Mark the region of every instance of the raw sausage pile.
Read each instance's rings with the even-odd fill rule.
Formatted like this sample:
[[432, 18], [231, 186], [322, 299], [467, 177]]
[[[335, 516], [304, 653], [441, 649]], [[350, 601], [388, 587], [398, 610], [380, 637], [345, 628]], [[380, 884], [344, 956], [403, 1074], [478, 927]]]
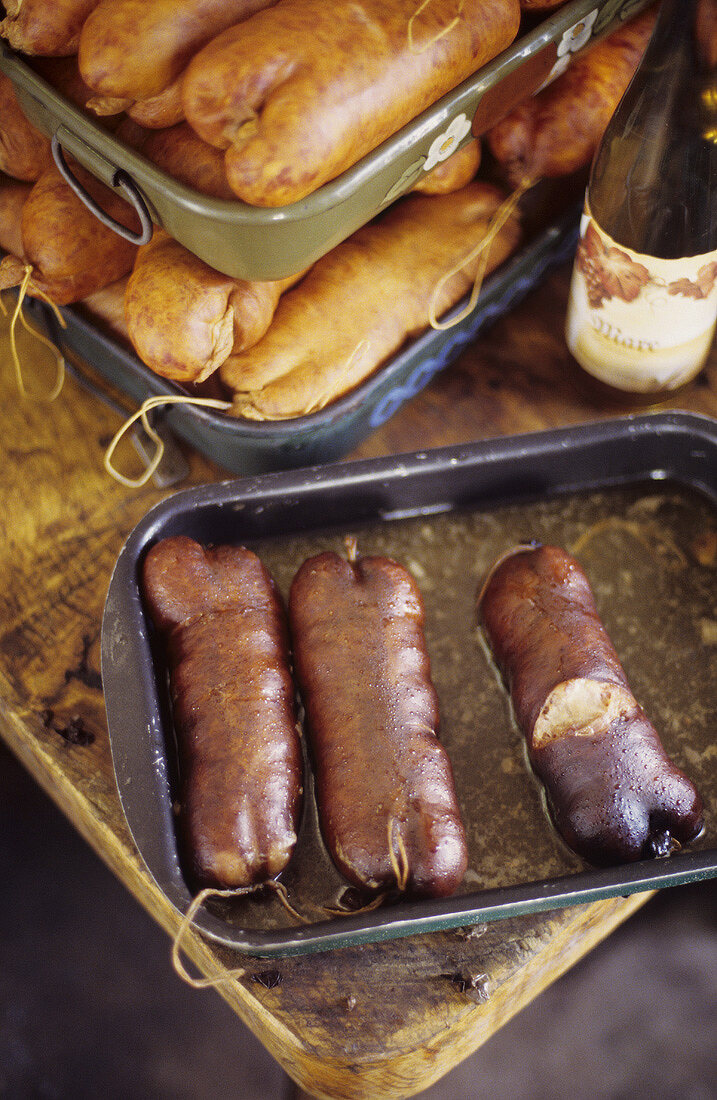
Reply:
[[[35, 65], [43, 76], [85, 109], [104, 119], [127, 117], [139, 125], [133, 144], [171, 174], [210, 195], [236, 198], [253, 205], [272, 207], [295, 203], [345, 171], [508, 46], [519, 32], [521, 13], [546, 12], [566, 0], [432, 0], [426, 5], [413, 0], [366, 0], [344, 5], [328, 5], [319, 0], [188, 0], [180, 6], [169, 0], [66, 0], [49, 6], [35, 0], [9, 0], [0, 33]], [[654, 18], [649, 10], [580, 57], [538, 96], [525, 101], [488, 135], [489, 146], [511, 184], [529, 174], [532, 179], [566, 173], [589, 161], [594, 147], [642, 52]], [[419, 186], [445, 190], [467, 182], [478, 166], [479, 145], [471, 141], [459, 182], [447, 180], [445, 167]], [[35, 157], [47, 156], [47, 140], [37, 134]], [[4, 135], [5, 121], [0, 124], [0, 142], [17, 144], [18, 134]], [[140, 134], [146, 130], [162, 132], [161, 142]], [[203, 186], [198, 161], [209, 174]], [[62, 58], [63, 70], [46, 64]]]
[[648, 9], [575, 58], [564, 72], [534, 96], [522, 102], [487, 133], [486, 142], [506, 181], [515, 187], [526, 177], [533, 180], [566, 176], [590, 164], [601, 137], [637, 66], [647, 45], [655, 19], [654, 9]]
[[[420, 177], [416, 195], [405, 197], [315, 263], [310, 270], [268, 283], [230, 278], [218, 272], [157, 229], [151, 242], [139, 250], [104, 226], [84, 207], [50, 162], [49, 141], [26, 121], [9, 80], [0, 78], [0, 171], [33, 187], [22, 207], [20, 228], [2, 231], [8, 253], [0, 268], [0, 289], [19, 284], [32, 267], [28, 291], [68, 305], [123, 278], [126, 333], [139, 357], [155, 372], [190, 388], [215, 375], [212, 392], [231, 401], [231, 415], [254, 420], [288, 419], [316, 411], [351, 390], [468, 293], [483, 259], [472, 254], [508, 193], [486, 180], [492, 172], [511, 188], [524, 179], [568, 174], [587, 164], [607, 118], [640, 56], [653, 20], [648, 10], [576, 59], [565, 73], [495, 126], [483, 139], [491, 157], [481, 173], [481, 142], [474, 138]], [[46, 5], [8, 3], [0, 32], [23, 52], [35, 69], [83, 111], [99, 113], [120, 139], [182, 183], [207, 196], [273, 205], [292, 201], [336, 175], [513, 40], [521, 11], [556, 6], [551, 0], [504, 0], [456, 5], [450, 0], [417, 6], [415, 0], [369, 1], [339, 7], [314, 0], [192, 0], [178, 8], [167, 0], [64, 0], [55, 7], [54, 34], [48, 34]], [[71, 160], [73, 171], [109, 214], [134, 229], [137, 221], [129, 205]], [[492, 242], [484, 275], [502, 263], [520, 243], [519, 218], [511, 217]], [[0, 177], [0, 205], [4, 222], [18, 209], [20, 192]]]
[[509, 45], [518, 33], [520, 16], [519, 0], [467, 0], [456, 9], [455, 0], [438, 0], [418, 7], [414, 0], [365, 0], [345, 5], [327, 4], [322, 0], [283, 0], [215, 38], [191, 61], [182, 83], [182, 101], [187, 121], [205, 141], [225, 151], [227, 177], [234, 193], [245, 202], [261, 206], [281, 206], [300, 200], [346, 170]]
[[[239, 23], [277, 0], [186, 0], [181, 5], [171, 0], [101, 0], [85, 20], [79, 40], [79, 67], [84, 79], [95, 93], [91, 106], [101, 114], [113, 114], [127, 109], [141, 120], [149, 102], [180, 103], [172, 94], [178, 79], [195, 53], [226, 28]], [[180, 119], [169, 114], [161, 119], [163, 125]]]
[[[233, 398], [233, 413], [251, 419], [285, 419], [318, 410], [367, 378], [409, 339], [428, 329], [431, 305], [439, 317], [468, 293], [482, 257], [469, 255], [485, 236], [505, 194], [492, 185], [476, 182], [449, 196], [415, 195], [399, 200], [391, 209], [317, 261], [301, 282], [282, 296], [266, 335], [251, 349], [234, 351], [220, 367], [221, 382]], [[491, 272], [514, 251], [520, 238], [520, 224], [514, 215], [505, 224], [490, 245], [486, 271]], [[443, 279], [458, 265], [451, 279]]]
[[[509, 45], [519, 31], [521, 0], [432, 0], [429, 5], [410, 0], [362, 0], [344, 5], [327, 5], [319, 0], [187, 0], [179, 6], [171, 0], [63, 0], [50, 6], [35, 0], [9, 0], [0, 34], [26, 58], [68, 58], [87, 92], [82, 105], [102, 120], [126, 116], [143, 128], [165, 130], [188, 120], [195, 140], [195, 153], [207, 161], [215, 157], [228, 195], [262, 206], [282, 205], [299, 200], [352, 165]], [[181, 154], [169, 156], [168, 171], [187, 161]], [[471, 155], [475, 170], [477, 147], [474, 142]]]
[[256, 282], [230, 278], [211, 268], [161, 230], [155, 230], [152, 241], [140, 249], [125, 291], [124, 306], [129, 335], [140, 358], [160, 375], [180, 381], [195, 383], [205, 380], [233, 353], [237, 354], [257, 343], [269, 327], [281, 294], [300, 279], [302, 273], [283, 280]]
[[[8, 254], [0, 263], [0, 290], [19, 285], [23, 278], [26, 263], [32, 266], [30, 292], [37, 291], [59, 305], [75, 302], [116, 281], [131, 270], [137, 250], [136, 246], [99, 221], [71, 189], [53, 164], [40, 177], [28, 192], [20, 213], [21, 254]], [[78, 164], [72, 167], [85, 188], [109, 214], [137, 233], [139, 226], [136, 214], [115, 192], [97, 180]]]

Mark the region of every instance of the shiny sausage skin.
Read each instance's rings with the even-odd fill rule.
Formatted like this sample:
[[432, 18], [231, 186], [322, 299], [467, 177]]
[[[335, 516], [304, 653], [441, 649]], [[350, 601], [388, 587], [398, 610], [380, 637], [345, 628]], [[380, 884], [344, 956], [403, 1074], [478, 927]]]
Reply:
[[654, 23], [655, 10], [649, 9], [578, 55], [564, 73], [535, 95], [520, 103], [485, 135], [485, 139], [502, 175], [509, 184], [516, 187], [524, 179], [557, 178], [568, 175], [589, 165], [602, 135], [644, 52]]
[[453, 0], [434, 0], [424, 7], [411, 0], [361, 0], [339, 5], [320, 0], [283, 0], [215, 38], [189, 64], [183, 82], [182, 95], [186, 119], [206, 141], [226, 151], [227, 177], [237, 197], [250, 204], [271, 207], [298, 201], [347, 169], [510, 44], [520, 24], [519, 0], [467, 0], [460, 6]]
[[[27, 293], [41, 292], [59, 305], [75, 302], [120, 279], [131, 270], [138, 247], [101, 223], [64, 180], [54, 163], [34, 184], [23, 206], [21, 227], [24, 259], [7, 255], [0, 264], [0, 289], [19, 285], [24, 277], [26, 260], [34, 269]], [[106, 212], [136, 232], [139, 228], [137, 216], [129, 204], [69, 157], [73, 172], [85, 188]]]
[[479, 616], [497, 664], [511, 692], [516, 721], [525, 735], [531, 764], [544, 785], [555, 825], [569, 846], [593, 865], [608, 865], [666, 853], [674, 840], [682, 845], [697, 836], [702, 826], [702, 801], [692, 782], [668, 759], [655, 730], [632, 695], [620, 660], [599, 618], [588, 580], [575, 558], [555, 546], [517, 547], [496, 564], [478, 598]]
[[277, 0], [183, 0], [182, 4], [174, 0], [101, 0], [83, 27], [79, 42], [79, 65], [86, 83], [102, 96], [124, 98], [131, 102], [159, 95], [178, 77], [194, 54], [217, 34]]
[[52, 156], [49, 139], [34, 127], [27, 118], [17, 98], [12, 82], [5, 74], [0, 73], [0, 171], [18, 180], [27, 182], [35, 181], [52, 162]]
[[97, 4], [97, 0], [43, 0], [3, 0], [6, 18], [0, 22], [0, 36], [4, 37], [12, 48], [29, 55], [56, 56], [69, 56], [77, 52], [81, 29], [87, 17]]
[[151, 548], [143, 565], [143, 592], [153, 620], [166, 646], [181, 776], [179, 826], [191, 876], [196, 884], [221, 888], [248, 887], [276, 877], [286, 865], [295, 846], [301, 800], [301, 748], [296, 723], [293, 682], [290, 672], [285, 614], [270, 575], [255, 554], [243, 547], [221, 546], [206, 549], [190, 538], [179, 536], [160, 541]]
[[130, 340], [143, 362], [161, 376], [187, 383], [197, 383], [206, 380], [232, 352], [238, 352], [253, 346], [268, 329], [283, 291], [300, 279], [299, 274], [274, 281], [250, 281], [232, 278], [214, 270], [163, 231], [155, 228], [151, 242], [140, 248], [124, 293], [124, 315]]
[[421, 896], [443, 896], [452, 893], [461, 882], [467, 865], [466, 841], [448, 756], [436, 737], [440, 715], [423, 634], [424, 614], [421, 596], [412, 577], [400, 564], [383, 557], [362, 557], [352, 561], [328, 551], [305, 561], [290, 586], [289, 609], [296, 673], [307, 717], [308, 732], [316, 771], [317, 800], [323, 837], [335, 864], [351, 883], [370, 890], [400, 888]]
[[31, 189], [31, 184], [13, 180], [0, 179], [0, 251], [9, 253], [13, 256], [21, 258], [23, 253], [23, 249], [21, 233], [21, 223], [22, 209]]

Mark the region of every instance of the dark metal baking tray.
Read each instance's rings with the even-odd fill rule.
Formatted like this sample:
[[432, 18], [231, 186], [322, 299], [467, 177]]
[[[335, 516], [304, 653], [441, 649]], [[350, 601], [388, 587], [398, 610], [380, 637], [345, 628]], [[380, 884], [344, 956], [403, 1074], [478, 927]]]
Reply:
[[[685, 413], [656, 413], [461, 446], [244, 479], [178, 492], [150, 511], [131, 534], [119, 556], [107, 596], [102, 629], [102, 672], [111, 746], [120, 799], [132, 834], [151, 875], [172, 905], [184, 914], [191, 902], [176, 844], [172, 812], [175, 759], [163, 658], [144, 611], [138, 576], [145, 551], [160, 538], [181, 533], [209, 543], [242, 542], [258, 550], [285, 595], [294, 572], [306, 555], [331, 546], [341, 551], [345, 534], [355, 534], [363, 551], [394, 554], [415, 573], [426, 603], [428, 648], [441, 705], [443, 741], [451, 757], [469, 840], [469, 869], [460, 891], [449, 899], [399, 902], [367, 913], [327, 917], [345, 886], [323, 848], [317, 827], [310, 774], [307, 770], [305, 812], [295, 855], [282, 877], [293, 904], [309, 921], [295, 924], [272, 895], [206, 903], [195, 924], [207, 936], [252, 955], [279, 956], [444, 929], [706, 879], [717, 874], [717, 770], [714, 765], [717, 694], [714, 635], [714, 579], [717, 566], [717, 420]], [[636, 695], [660, 731], [666, 749], [699, 785], [706, 807], [706, 830], [689, 848], [667, 858], [600, 870], [589, 869], [561, 843], [550, 823], [523, 754], [523, 740], [511, 720], [507, 697], [480, 646], [473, 603], [481, 575], [499, 553], [527, 536], [562, 544], [578, 555], [591, 580], [601, 614], [619, 652]]]
[[[581, 207], [572, 206], [541, 229], [510, 259], [485, 280], [474, 310], [450, 329], [430, 330], [408, 342], [393, 358], [352, 391], [316, 413], [285, 421], [251, 422], [200, 406], [176, 405], [159, 409], [159, 418], [174, 433], [231, 473], [247, 475], [331, 461], [342, 457], [430, 383], [435, 374], [447, 366], [482, 329], [515, 306], [554, 267], [574, 255]], [[70, 358], [74, 354], [140, 404], [148, 397], [187, 393], [180, 386], [157, 375], [113, 334], [105, 332], [80, 305], [62, 309], [67, 328], [60, 327], [52, 310], [39, 300], [28, 300], [24, 308], [41, 320], [57, 346]], [[467, 299], [446, 315], [446, 319], [460, 316]]]
[[243, 203], [209, 198], [181, 184], [110, 134], [103, 126], [60, 95], [4, 44], [0, 43], [0, 70], [10, 78], [26, 114], [38, 128], [55, 139], [59, 162], [68, 152], [91, 172], [133, 202], [144, 224], [154, 222], [216, 269], [237, 277], [272, 280], [301, 270], [339, 243], [413, 185], [423, 172], [432, 144], [460, 119], [465, 119], [464, 144], [472, 133], [483, 133], [519, 101], [534, 92], [549, 76], [551, 70], [637, 12], [653, 0], [571, 0], [530, 30], [524, 30], [510, 47], [342, 175], [299, 202], [276, 209], [256, 208]]

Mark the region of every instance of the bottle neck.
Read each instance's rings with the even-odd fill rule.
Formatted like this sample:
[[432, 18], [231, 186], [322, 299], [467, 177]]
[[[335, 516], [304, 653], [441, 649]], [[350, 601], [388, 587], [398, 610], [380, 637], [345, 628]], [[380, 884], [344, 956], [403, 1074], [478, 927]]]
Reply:
[[686, 41], [695, 40], [695, 30], [700, 9], [703, 5], [703, 0], [658, 0], [658, 8], [654, 30], [645, 52], [644, 64], [648, 65], [652, 61], [672, 54], [677, 42], [682, 39]]
[[717, 0], [662, 0], [655, 27], [642, 61], [607, 127], [592, 167], [588, 191], [591, 211], [605, 232], [617, 242], [640, 253], [668, 258], [708, 253], [717, 247], [717, 211], [714, 197], [717, 186], [717, 76], [713, 54], [717, 49]]

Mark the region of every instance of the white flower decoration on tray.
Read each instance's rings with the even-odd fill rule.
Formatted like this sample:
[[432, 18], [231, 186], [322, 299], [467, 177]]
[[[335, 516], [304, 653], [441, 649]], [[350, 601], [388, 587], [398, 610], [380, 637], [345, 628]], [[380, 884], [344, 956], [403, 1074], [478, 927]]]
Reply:
[[540, 90], [567, 69], [571, 60], [571, 55], [579, 51], [589, 42], [592, 35], [594, 25], [598, 15], [598, 8], [594, 8], [591, 12], [565, 31], [557, 47], [557, 59], [550, 72], [541, 86]]
[[439, 163], [445, 160], [455, 151], [462, 140], [471, 128], [471, 124], [464, 113], [460, 113], [450, 124], [446, 130], [435, 138], [430, 147], [423, 167], [424, 171], [429, 171]]

